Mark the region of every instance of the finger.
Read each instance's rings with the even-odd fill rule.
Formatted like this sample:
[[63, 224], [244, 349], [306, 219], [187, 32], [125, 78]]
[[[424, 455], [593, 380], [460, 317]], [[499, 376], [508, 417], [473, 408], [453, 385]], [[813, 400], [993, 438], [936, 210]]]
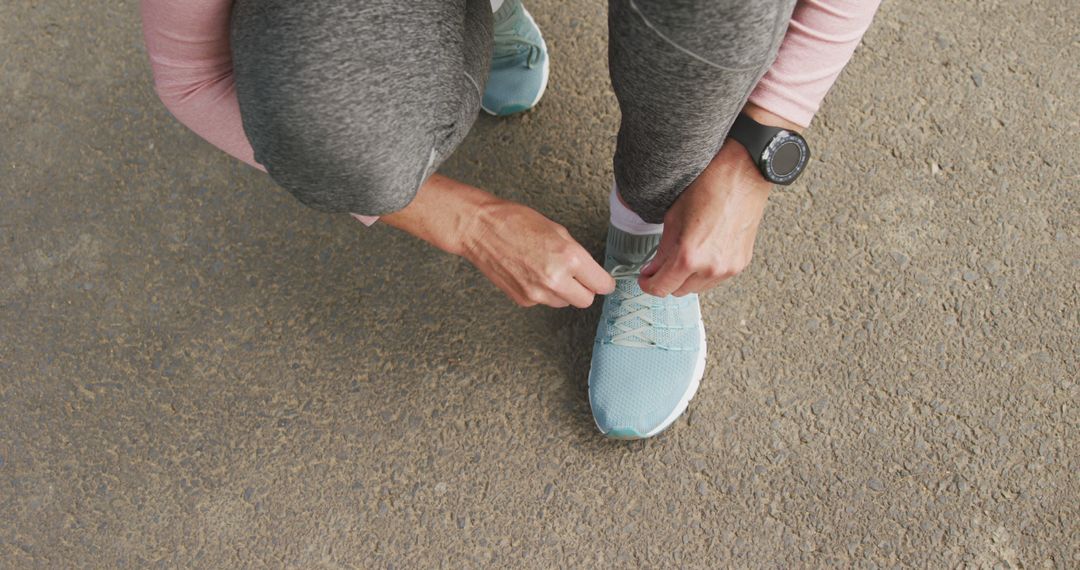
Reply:
[[536, 300], [530, 297], [524, 297], [520, 299], [513, 299], [518, 307], [523, 307], [527, 309], [530, 307], [535, 307], [541, 304], [545, 307], [550, 307], [553, 309], [563, 309], [570, 306], [566, 299], [553, 295], [545, 295]]
[[570, 278], [566, 280], [557, 292], [559, 296], [570, 304], [578, 308], [588, 308], [593, 303], [595, 296], [594, 292], [584, 285], [575, 279]]
[[522, 297], [516, 297], [510, 296], [511, 300], [518, 306], [522, 308], [529, 308], [535, 306], [537, 303], [534, 302]]
[[503, 291], [510, 299], [514, 303], [518, 306], [524, 308], [528, 308], [536, 305], [537, 303], [526, 296], [510, 290], [508, 289], [503, 289]]
[[700, 293], [709, 289], [713, 280], [704, 277], [697, 273], [693, 273], [672, 295], [680, 297], [693, 293]]
[[550, 301], [543, 303], [545, 305], [549, 307], [558, 309], [561, 308], [565, 308], [569, 306], [569, 303], [564, 300], [559, 298], [553, 297]]
[[666, 260], [649, 278], [643, 275], [639, 282], [642, 290], [651, 295], [662, 297], [666, 296], [679, 289], [691, 274], [690, 270], [671, 260]]
[[576, 281], [594, 293], [606, 295], [614, 291], [615, 287], [615, 281], [608, 272], [601, 267], [588, 253], [583, 250], [582, 253], [583, 258], [579, 266], [575, 271], [573, 276]]
[[701, 293], [711, 290], [724, 284], [729, 278], [727, 277], [721, 277], [719, 278], [715, 278], [703, 286], [700, 290]]
[[666, 262], [669, 256], [668, 255], [666, 244], [662, 242], [659, 247], [656, 254], [652, 260], [642, 269], [641, 274], [642, 277], [649, 278], [656, 274]]
[[481, 269], [481, 273], [494, 285], [501, 291], [515, 304], [520, 307], [525, 308], [531, 307], [536, 305], [537, 301], [530, 298], [526, 291], [512, 282], [506, 280], [497, 272]]
[[564, 308], [569, 306], [569, 302], [553, 292], [549, 292], [541, 295], [538, 299], [535, 304], [541, 304], [553, 308]]

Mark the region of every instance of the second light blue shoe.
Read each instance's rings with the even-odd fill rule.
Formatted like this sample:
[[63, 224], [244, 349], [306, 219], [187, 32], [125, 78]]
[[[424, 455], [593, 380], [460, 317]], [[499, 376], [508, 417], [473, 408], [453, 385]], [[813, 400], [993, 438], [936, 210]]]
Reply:
[[545, 92], [549, 76], [549, 62], [547, 46], [534, 20], [519, 0], [506, 0], [494, 15], [494, 43], [492, 65], [483, 96], [481, 106], [486, 112], [498, 116], [505, 116], [526, 111], [535, 106]]
[[589, 398], [594, 419], [599, 430], [609, 437], [621, 439], [640, 439], [654, 436], [670, 426], [684, 411], [697, 390], [704, 372], [706, 351], [705, 334], [697, 295], [657, 297], [644, 293], [636, 282], [641, 270], [652, 258], [661, 238], [659, 234], [642, 236], [626, 233], [612, 226], [608, 232], [605, 266], [616, 280], [616, 290], [606, 297], [595, 340], [589, 379]]

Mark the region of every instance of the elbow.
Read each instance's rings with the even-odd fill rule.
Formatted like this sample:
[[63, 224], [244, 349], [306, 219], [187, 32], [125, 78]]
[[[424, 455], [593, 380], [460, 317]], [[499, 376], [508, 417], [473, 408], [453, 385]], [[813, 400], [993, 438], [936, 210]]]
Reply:
[[156, 66], [152, 66], [154, 91], [158, 99], [170, 113], [176, 116], [180, 113], [185, 99], [184, 92], [189, 93], [198, 86], [187, 86], [177, 79], [168, 71], [161, 69]]
[[192, 94], [198, 91], [198, 86], [181, 84], [175, 80], [156, 72], [154, 76], [154, 91], [159, 101], [176, 120], [193, 131], [197, 130], [193, 122], [193, 117], [190, 111]]

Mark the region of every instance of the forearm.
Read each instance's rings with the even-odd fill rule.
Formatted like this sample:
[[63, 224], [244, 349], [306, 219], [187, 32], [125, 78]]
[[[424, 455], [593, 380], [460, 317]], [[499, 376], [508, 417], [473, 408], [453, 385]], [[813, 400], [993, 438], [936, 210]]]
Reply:
[[776, 58], [751, 95], [750, 102], [803, 127], [808, 126], [827, 93], [850, 59], [872, 20], [880, 0], [799, 0]]
[[765, 108], [759, 106], [753, 102], [749, 102], [743, 107], [743, 112], [759, 123], [766, 125], [783, 128], [801, 134], [804, 130], [803, 126]]
[[464, 255], [468, 246], [466, 237], [474, 234], [477, 225], [487, 207], [497, 202], [497, 198], [479, 189], [435, 173], [421, 186], [414, 199], [403, 209], [380, 218], [384, 223], [408, 233], [431, 244], [441, 250], [456, 255]]
[[614, 281], [571, 236], [567, 230], [528, 207], [498, 198], [479, 189], [437, 174], [429, 177], [406, 208], [380, 218], [387, 224], [428, 242], [441, 250], [463, 257], [520, 306], [547, 305], [553, 307], [589, 307], [596, 294], [608, 294], [614, 289]]

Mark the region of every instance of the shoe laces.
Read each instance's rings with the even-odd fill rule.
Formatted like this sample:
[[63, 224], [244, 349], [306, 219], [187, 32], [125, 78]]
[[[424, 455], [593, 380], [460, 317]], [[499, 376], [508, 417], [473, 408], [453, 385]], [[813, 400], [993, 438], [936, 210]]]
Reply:
[[614, 330], [609, 341], [613, 344], [639, 348], [654, 348], [671, 349], [659, 344], [656, 339], [656, 329], [669, 328], [654, 321], [655, 310], [666, 308], [664, 304], [655, 304], [656, 297], [642, 291], [636, 286], [636, 281], [642, 270], [656, 255], [657, 247], [653, 247], [647, 255], [640, 261], [616, 265], [608, 272], [616, 280], [617, 286], [614, 292], [614, 302], [627, 309], [625, 313], [613, 319], [609, 319], [608, 323]]

